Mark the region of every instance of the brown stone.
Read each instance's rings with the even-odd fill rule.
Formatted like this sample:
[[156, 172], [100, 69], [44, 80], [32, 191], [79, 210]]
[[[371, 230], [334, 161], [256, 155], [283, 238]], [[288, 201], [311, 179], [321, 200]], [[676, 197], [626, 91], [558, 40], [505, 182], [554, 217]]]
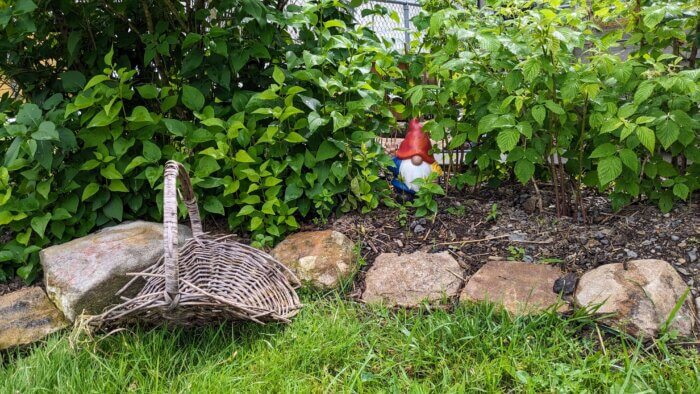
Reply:
[[[631, 334], [652, 337], [657, 336], [662, 326], [668, 319], [672, 311], [687, 289], [687, 285], [671, 265], [664, 261], [649, 259], [602, 265], [584, 274], [580, 279], [574, 296], [577, 304], [587, 308], [599, 308], [594, 312], [604, 315], [613, 315], [603, 318], [606, 323]], [[691, 336], [694, 324], [694, 314], [692, 298], [689, 293], [671, 323], [670, 329], [676, 329], [681, 336]]]
[[[94, 314], [101, 313], [106, 307], [121, 302], [114, 294], [131, 279], [126, 273], [140, 272], [152, 265], [163, 255], [163, 225], [159, 223], [137, 221], [106, 228], [85, 237], [79, 238], [63, 244], [49, 247], [40, 252], [40, 260], [44, 270], [46, 290], [49, 297], [64, 314], [68, 320], [73, 321], [80, 313]], [[180, 242], [191, 235], [190, 229], [181, 225], [178, 232]]]
[[0, 297], [0, 350], [37, 341], [54, 332], [66, 327], [67, 323], [62, 314], [49, 299], [43, 290], [38, 287], [29, 287], [5, 295]]
[[[476, 272], [468, 281], [461, 294], [460, 299], [474, 302], [485, 301], [501, 304], [509, 312], [515, 314], [527, 314], [541, 312], [561, 302], [559, 295], [553, 292], [554, 282], [564, 273], [558, 268], [550, 265], [505, 261], [489, 261]], [[557, 310], [564, 311], [568, 309], [568, 305], [562, 304]]]
[[300, 280], [322, 289], [329, 289], [338, 285], [342, 279], [351, 276], [358, 268], [358, 262], [354, 250], [354, 245], [352, 241], [340, 232], [329, 230], [321, 231], [301, 232], [290, 235], [271, 251], [271, 255], [291, 269]]
[[383, 253], [376, 257], [374, 263], [367, 273], [365, 280], [365, 290], [362, 296], [362, 300], [367, 303], [381, 303], [392, 306], [413, 307], [418, 306], [421, 302], [438, 303], [446, 297], [455, 297], [463, 281], [461, 277], [463, 271], [458, 262], [447, 252], [435, 253], [415, 252], [415, 253], [399, 255], [394, 253]]

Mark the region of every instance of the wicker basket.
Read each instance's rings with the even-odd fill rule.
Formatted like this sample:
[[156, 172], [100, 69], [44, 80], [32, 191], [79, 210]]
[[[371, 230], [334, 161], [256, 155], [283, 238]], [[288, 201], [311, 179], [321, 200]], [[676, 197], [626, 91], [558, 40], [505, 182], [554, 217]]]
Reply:
[[[229, 236], [214, 236], [203, 232], [199, 213], [189, 177], [181, 164], [170, 160], [165, 166], [164, 177], [164, 255], [153, 266], [138, 274], [116, 294], [121, 295], [130, 290], [132, 295], [144, 279], [146, 283], [133, 299], [121, 296], [124, 302], [91, 319], [90, 324], [95, 327], [112, 327], [139, 322], [157, 325], [167, 322], [172, 322], [181, 325], [198, 325], [224, 320], [246, 320], [262, 323], [272, 321], [288, 322], [298, 311], [301, 305], [295, 289], [300, 283], [292, 272], [269, 255], [252, 247], [231, 240]], [[180, 192], [189, 214], [193, 236], [178, 247], [177, 194], [176, 179], [180, 181]]]

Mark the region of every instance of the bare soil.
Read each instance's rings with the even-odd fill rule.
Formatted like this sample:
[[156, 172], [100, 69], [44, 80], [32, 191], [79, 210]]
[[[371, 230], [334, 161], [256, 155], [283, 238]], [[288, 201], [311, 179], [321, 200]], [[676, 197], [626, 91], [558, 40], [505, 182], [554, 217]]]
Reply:
[[473, 274], [490, 259], [507, 259], [557, 265], [565, 272], [579, 275], [586, 271], [601, 265], [639, 259], [662, 259], [672, 264], [690, 286], [694, 297], [700, 296], [698, 289], [700, 284], [700, 201], [677, 205], [672, 212], [663, 215], [655, 205], [641, 203], [628, 206], [618, 212], [613, 212], [606, 197], [590, 193], [584, 196], [588, 223], [568, 217], [557, 218], [552, 196], [547, 189], [541, 190], [544, 210], [540, 213], [529, 190], [518, 185], [511, 185], [493, 189], [486, 188], [472, 193], [457, 191], [439, 199], [439, 212], [435, 218], [416, 218], [410, 208], [403, 215], [399, 209], [382, 207], [369, 214], [350, 213], [323, 224], [305, 224], [304, 230], [332, 228], [345, 234], [360, 245], [362, 257], [366, 264], [356, 281], [356, 293], [362, 290], [364, 273], [379, 253], [410, 253], [416, 251], [437, 252], [447, 250], [461, 263], [467, 276]]

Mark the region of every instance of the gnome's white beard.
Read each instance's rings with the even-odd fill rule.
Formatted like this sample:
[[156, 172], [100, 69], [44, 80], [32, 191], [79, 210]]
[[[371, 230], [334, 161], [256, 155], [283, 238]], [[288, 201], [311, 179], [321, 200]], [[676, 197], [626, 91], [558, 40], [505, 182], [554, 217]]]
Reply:
[[424, 161], [419, 165], [417, 166], [412, 163], [410, 159], [402, 160], [399, 169], [399, 173], [401, 178], [406, 186], [410, 189], [414, 191], [419, 191], [419, 186], [412, 182], [417, 179], [422, 178], [427, 178], [432, 171], [432, 167]]

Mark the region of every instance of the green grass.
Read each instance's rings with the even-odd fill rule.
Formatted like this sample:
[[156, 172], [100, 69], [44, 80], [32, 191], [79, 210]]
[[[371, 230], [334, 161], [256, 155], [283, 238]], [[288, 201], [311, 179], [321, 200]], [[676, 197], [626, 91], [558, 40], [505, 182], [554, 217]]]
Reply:
[[592, 321], [586, 316], [562, 317], [552, 314], [513, 319], [488, 305], [462, 306], [453, 311], [413, 312], [371, 308], [337, 298], [306, 296], [307, 305], [289, 326], [226, 325], [190, 330], [140, 330], [118, 333], [74, 350], [70, 347], [67, 333], [54, 335], [44, 343], [26, 349], [0, 354], [0, 393], [59, 392], [112, 393], [134, 391], [161, 393], [242, 392], [423, 392], [428, 391], [451, 392], [477, 391], [574, 392], [700, 392], [700, 357], [697, 351], [670, 346], [670, 352], [646, 349], [632, 339], [607, 334], [604, 354]]

